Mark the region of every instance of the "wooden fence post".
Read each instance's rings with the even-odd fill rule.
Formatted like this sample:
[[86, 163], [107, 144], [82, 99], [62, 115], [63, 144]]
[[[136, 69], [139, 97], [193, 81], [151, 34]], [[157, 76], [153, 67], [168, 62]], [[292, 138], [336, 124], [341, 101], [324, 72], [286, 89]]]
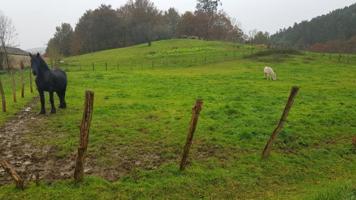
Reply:
[[30, 88], [30, 92], [33, 93], [33, 89], [32, 80], [32, 69], [30, 69], [29, 72], [29, 82]]
[[24, 76], [24, 65], [22, 61], [21, 62], [20, 64], [21, 70], [20, 74], [21, 73], [20, 77], [21, 75], [21, 97], [24, 98], [25, 94], [24, 95], [25, 91], [25, 87]]
[[7, 62], [5, 62], [7, 66], [7, 68], [12, 80], [12, 86], [13, 102], [15, 103], [17, 102], [16, 93], [16, 85], [15, 76], [13, 72], [10, 67], [10, 64], [8, 55], [7, 51], [5, 47], [5, 41], [3, 40], [1, 40], [3, 49], [4, 51], [5, 61]]
[[15, 75], [13, 71], [11, 70], [10, 69], [10, 73], [12, 81], [12, 87], [13, 101], [15, 103], [17, 103], [16, 90], [16, 86]]
[[78, 149], [78, 154], [76, 160], [76, 164], [74, 174], [74, 178], [76, 182], [79, 182], [83, 180], [84, 173], [85, 155], [88, 146], [89, 136], [89, 131], [93, 112], [93, 108], [94, 94], [92, 91], [86, 91], [85, 96], [85, 100], [83, 116], [80, 129], [80, 145]]
[[24, 181], [18, 174], [15, 170], [14, 167], [9, 164], [6, 160], [2, 160], [0, 163], [0, 164], [5, 171], [10, 175], [16, 184], [16, 188], [23, 190], [24, 188]]
[[106, 61], [105, 66], [107, 72], [108, 70], [108, 65]]
[[192, 117], [190, 122], [190, 126], [187, 137], [182, 156], [182, 159], [180, 165], [180, 170], [182, 171], [184, 170], [186, 166], [190, 148], [192, 144], [194, 133], [195, 132], [198, 121], [199, 116], [202, 109], [203, 101], [199, 99], [198, 99], [195, 104], [195, 105], [192, 110]]
[[92, 70], [95, 71], [95, 66], [93, 62], [92, 65]]
[[289, 98], [286, 105], [283, 113], [279, 122], [277, 126], [273, 132], [264, 149], [262, 154], [262, 158], [264, 159], [268, 158], [269, 155], [272, 148], [273, 143], [276, 138], [283, 128], [284, 124], [286, 121], [290, 110], [294, 102], [294, 100], [299, 90], [299, 88], [295, 86], [293, 87], [292, 87]]
[[0, 78], [0, 93], [2, 101], [2, 112], [6, 112], [6, 100], [4, 91], [3, 86], [1, 79], [1, 76]]

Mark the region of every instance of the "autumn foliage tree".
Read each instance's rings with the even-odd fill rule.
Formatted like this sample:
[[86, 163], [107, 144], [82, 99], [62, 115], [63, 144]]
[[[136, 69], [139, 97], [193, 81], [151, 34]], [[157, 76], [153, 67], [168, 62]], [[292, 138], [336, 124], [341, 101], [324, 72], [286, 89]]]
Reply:
[[241, 30], [226, 13], [218, 10], [218, 6], [221, 5], [220, 0], [197, 0], [196, 12], [186, 12], [181, 16], [176, 9], [171, 8], [166, 11], [159, 10], [150, 0], [129, 0], [126, 4], [117, 9], [113, 9], [110, 5], [103, 5], [93, 10], [86, 11], [80, 19], [73, 30], [68, 23], [56, 28], [56, 32], [48, 43], [47, 53], [54, 52], [64, 56], [80, 54], [107, 49], [127, 46], [142, 43], [146, 43], [150, 45], [152, 41], [179, 37], [192, 36], [196, 36], [202, 39], [211, 40], [223, 40], [236, 41], [241, 40], [243, 34]]
[[318, 43], [314, 44], [309, 47], [309, 50], [317, 52], [337, 53], [356, 53], [356, 35], [354, 36], [348, 40], [336, 40], [330, 41], [323, 43]]
[[198, 0], [195, 13], [193, 13], [188, 11], [181, 17], [181, 21], [178, 25], [178, 35], [183, 36], [196, 36], [202, 39], [211, 40], [220, 40], [237, 41], [242, 40], [243, 32], [224, 11], [218, 11], [218, 6], [221, 5], [221, 1], [207, 0]]
[[116, 11], [110, 6], [105, 5], [101, 5], [100, 7], [94, 10], [88, 10], [79, 20], [75, 28], [74, 34], [71, 42], [71, 46], [72, 54], [80, 54], [85, 53], [118, 47], [121, 44], [119, 39], [123, 34], [122, 23], [118, 17]]

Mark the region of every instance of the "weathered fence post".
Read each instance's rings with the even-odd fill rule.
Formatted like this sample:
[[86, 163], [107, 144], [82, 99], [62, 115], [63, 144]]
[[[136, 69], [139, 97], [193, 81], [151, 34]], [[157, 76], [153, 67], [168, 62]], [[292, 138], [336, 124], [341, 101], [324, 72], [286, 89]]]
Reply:
[[29, 78], [30, 92], [33, 93], [33, 89], [32, 80], [32, 70], [30, 67], [29, 74]]
[[17, 102], [16, 91], [16, 86], [15, 75], [13, 71], [11, 69], [10, 72], [12, 79], [12, 87], [13, 101], [15, 103]]
[[2, 112], [6, 112], [6, 100], [4, 91], [3, 86], [1, 79], [1, 76], [0, 78], [0, 93], [2, 101]]
[[95, 71], [95, 66], [93, 62], [92, 65], [92, 70]]
[[15, 170], [14, 167], [9, 164], [6, 160], [2, 160], [0, 163], [0, 164], [5, 171], [10, 175], [16, 184], [16, 188], [23, 190], [24, 188], [24, 181], [18, 174]]
[[269, 155], [272, 148], [273, 143], [276, 138], [283, 128], [284, 124], [286, 121], [290, 110], [294, 102], [294, 98], [295, 98], [299, 90], [299, 88], [295, 86], [293, 87], [292, 87], [290, 95], [286, 105], [283, 113], [279, 122], [277, 126], [273, 132], [264, 149], [262, 154], [262, 158], [264, 159], [268, 158]]
[[10, 67], [10, 64], [8, 54], [6, 49], [5, 46], [4, 40], [1, 40], [2, 44], [2, 45], [4, 52], [5, 59], [3, 59], [7, 62], [5, 62], [7, 66], [7, 68], [12, 80], [12, 86], [13, 102], [15, 103], [17, 102], [16, 93], [16, 87], [15, 76], [13, 72]]
[[76, 163], [74, 175], [75, 182], [79, 182], [83, 180], [84, 172], [85, 154], [87, 149], [89, 138], [89, 131], [93, 112], [93, 108], [94, 94], [92, 91], [86, 91], [85, 96], [85, 100], [83, 116], [80, 129], [80, 145], [78, 149], [78, 154], [76, 159]]
[[194, 133], [195, 132], [198, 121], [199, 116], [202, 109], [203, 101], [199, 99], [198, 99], [195, 104], [195, 105], [192, 110], [192, 116], [188, 133], [182, 156], [182, 159], [180, 165], [180, 170], [182, 171], [185, 169], [187, 162], [190, 148], [192, 144]]
[[108, 65], [106, 61], [105, 66], [106, 71], [108, 71]]
[[25, 87], [24, 76], [24, 66], [23, 62], [20, 63], [21, 71], [21, 76], [20, 74], [21, 78], [21, 97], [24, 98], [25, 94], [24, 95], [25, 91]]

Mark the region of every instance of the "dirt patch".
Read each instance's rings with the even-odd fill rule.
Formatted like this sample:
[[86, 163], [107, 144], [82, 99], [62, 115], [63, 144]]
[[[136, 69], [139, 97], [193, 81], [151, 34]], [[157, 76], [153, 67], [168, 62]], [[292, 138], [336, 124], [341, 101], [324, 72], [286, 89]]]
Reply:
[[[35, 134], [34, 131], [39, 130], [46, 122], [48, 115], [38, 115], [34, 109], [39, 103], [39, 99], [35, 98], [26, 107], [3, 125], [0, 129], [0, 159], [5, 159], [14, 166], [21, 177], [28, 181], [33, 181], [38, 178], [46, 182], [50, 182], [61, 179], [68, 179], [72, 177], [74, 172], [76, 152], [73, 152], [67, 156], [63, 157], [58, 157], [58, 147], [47, 145], [42, 146], [34, 145], [36, 142], [27, 141], [26, 136]], [[122, 147], [118, 149], [112, 149], [108, 150], [102, 149], [103, 157], [117, 161], [106, 165], [99, 164], [103, 161], [98, 159], [89, 153], [86, 162], [84, 171], [88, 175], [93, 175], [100, 176], [108, 180], [113, 181], [117, 180], [121, 177], [130, 174], [133, 170], [138, 169], [152, 170], [163, 164], [166, 160], [161, 158], [158, 150], [153, 152], [147, 151], [140, 145], [132, 147]], [[0, 170], [0, 186], [11, 183], [11, 179], [1, 167]], [[55, 135], [48, 129], [44, 129], [38, 134], [51, 135]], [[142, 149], [132, 155], [131, 149]], [[144, 129], [142, 132], [146, 132]]]
[[[16, 169], [20, 176], [27, 180], [32, 180], [37, 176], [41, 179], [51, 180], [60, 178], [61, 179], [70, 177], [74, 167], [74, 157], [72, 154], [69, 158], [59, 159], [55, 157], [56, 148], [49, 146], [45, 146], [41, 148], [35, 147], [28, 142], [25, 141], [23, 136], [31, 132], [32, 131], [31, 127], [38, 125], [39, 126], [46, 116], [41, 116], [33, 111], [33, 107], [38, 104], [38, 99], [36, 98], [28, 104], [23, 110], [15, 115], [12, 119], [5, 123], [3, 127], [0, 127], [0, 159], [4, 159], [11, 163]], [[11, 180], [1, 167], [0, 170], [0, 185], [8, 184]]]

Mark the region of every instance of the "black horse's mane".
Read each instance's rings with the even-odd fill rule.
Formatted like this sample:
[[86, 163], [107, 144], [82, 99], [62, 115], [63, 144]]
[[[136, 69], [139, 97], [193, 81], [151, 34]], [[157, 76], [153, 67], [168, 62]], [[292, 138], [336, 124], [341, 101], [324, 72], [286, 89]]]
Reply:
[[38, 54], [34, 56], [30, 55], [32, 59], [38, 59], [39, 63], [39, 69], [44, 69], [49, 70], [49, 68], [47, 64], [39, 54]]

